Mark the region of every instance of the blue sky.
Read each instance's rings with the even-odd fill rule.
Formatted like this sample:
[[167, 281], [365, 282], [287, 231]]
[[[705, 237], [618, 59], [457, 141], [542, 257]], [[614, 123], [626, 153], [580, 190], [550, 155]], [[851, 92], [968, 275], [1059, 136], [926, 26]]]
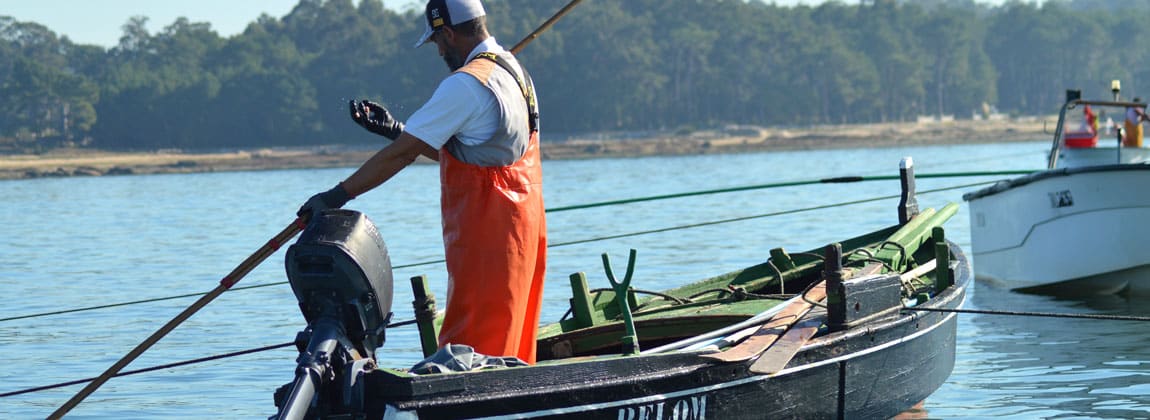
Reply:
[[[121, 34], [121, 27], [130, 17], [141, 15], [149, 17], [148, 29], [155, 33], [182, 16], [194, 22], [210, 22], [213, 28], [222, 36], [230, 36], [242, 32], [245, 27], [264, 13], [277, 17], [283, 17], [297, 4], [297, 0], [1, 0], [0, 15], [11, 16], [20, 21], [31, 21], [43, 24], [58, 34], [68, 36], [73, 42], [110, 47], [116, 45]], [[383, 0], [384, 6], [403, 11], [407, 7], [421, 7], [424, 0]], [[823, 0], [767, 0], [780, 5], [819, 4]], [[621, 1], [617, 0], [589, 0], [579, 7], [593, 7], [594, 1]], [[985, 3], [1000, 4], [1005, 0], [981, 0]], [[567, 2], [556, 0], [557, 8]], [[856, 0], [843, 0], [849, 3]]]
[[[239, 34], [250, 23], [264, 13], [277, 17], [284, 17], [300, 0], [0, 0], [0, 15], [11, 16], [19, 21], [30, 21], [42, 24], [58, 34], [68, 36], [73, 42], [111, 47], [117, 44], [122, 33], [121, 27], [130, 17], [142, 15], [149, 18], [147, 28], [154, 33], [161, 30], [182, 16], [194, 22], [210, 22], [213, 29], [223, 36]], [[423, 4], [417, 0], [383, 0], [385, 6], [399, 10], [411, 3]]]

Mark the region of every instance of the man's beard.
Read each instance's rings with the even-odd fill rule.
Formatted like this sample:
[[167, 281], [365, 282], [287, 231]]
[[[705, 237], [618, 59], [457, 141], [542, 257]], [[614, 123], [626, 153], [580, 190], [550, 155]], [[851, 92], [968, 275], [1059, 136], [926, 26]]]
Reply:
[[460, 54], [452, 47], [445, 47], [445, 51], [442, 57], [446, 64], [452, 72], [456, 71], [464, 65], [464, 57]]

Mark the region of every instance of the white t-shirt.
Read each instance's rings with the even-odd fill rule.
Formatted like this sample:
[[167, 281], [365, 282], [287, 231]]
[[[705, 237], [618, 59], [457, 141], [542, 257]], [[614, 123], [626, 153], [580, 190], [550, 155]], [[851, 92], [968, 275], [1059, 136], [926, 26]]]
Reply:
[[[407, 120], [404, 130], [437, 150], [441, 149], [452, 136], [456, 136], [463, 144], [471, 146], [481, 144], [492, 138], [500, 124], [500, 108], [495, 95], [472, 76], [464, 73], [454, 73], [441, 82], [430, 99]], [[493, 37], [489, 37], [472, 50], [465, 61], [469, 61], [476, 55], [482, 52], [498, 52], [503, 50]]]

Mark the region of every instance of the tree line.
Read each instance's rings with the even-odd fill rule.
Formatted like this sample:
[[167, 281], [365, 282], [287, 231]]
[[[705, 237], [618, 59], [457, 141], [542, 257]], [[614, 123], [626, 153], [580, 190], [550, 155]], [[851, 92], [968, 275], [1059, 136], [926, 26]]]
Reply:
[[[520, 53], [539, 90], [543, 133], [570, 133], [711, 128], [729, 124], [794, 125], [912, 121], [923, 114], [969, 118], [991, 107], [1017, 115], [1049, 114], [1060, 105], [1064, 89], [1081, 88], [1094, 98], [1108, 93], [1109, 81], [1120, 78], [1126, 93], [1150, 93], [1150, 25], [1145, 25], [1150, 3], [1113, 0], [1048, 0], [1041, 5], [1015, 0], [993, 7], [969, 0], [866, 0], [791, 7], [747, 0], [594, 0], [582, 4]], [[163, 148], [202, 149], [368, 143], [376, 140], [348, 120], [347, 100], [363, 97], [385, 103], [403, 120], [424, 102], [448, 71], [432, 47], [410, 48], [425, 26], [419, 10], [398, 12], [375, 0], [301, 0], [286, 17], [261, 16], [238, 35], [222, 38], [207, 24], [181, 18], [153, 33], [146, 17], [134, 17], [124, 24], [118, 45], [109, 48], [77, 44], [40, 24], [0, 16], [0, 145], [9, 150], [42, 150], [63, 146], [145, 150]], [[487, 0], [489, 27], [508, 49], [565, 4], [568, 0]]]

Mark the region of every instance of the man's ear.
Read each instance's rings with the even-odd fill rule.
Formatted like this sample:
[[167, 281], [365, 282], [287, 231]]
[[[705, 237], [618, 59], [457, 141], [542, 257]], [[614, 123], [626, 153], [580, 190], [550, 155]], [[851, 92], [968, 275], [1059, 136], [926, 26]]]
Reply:
[[441, 31], [442, 35], [446, 41], [454, 41], [456, 34], [451, 26], [445, 25]]

